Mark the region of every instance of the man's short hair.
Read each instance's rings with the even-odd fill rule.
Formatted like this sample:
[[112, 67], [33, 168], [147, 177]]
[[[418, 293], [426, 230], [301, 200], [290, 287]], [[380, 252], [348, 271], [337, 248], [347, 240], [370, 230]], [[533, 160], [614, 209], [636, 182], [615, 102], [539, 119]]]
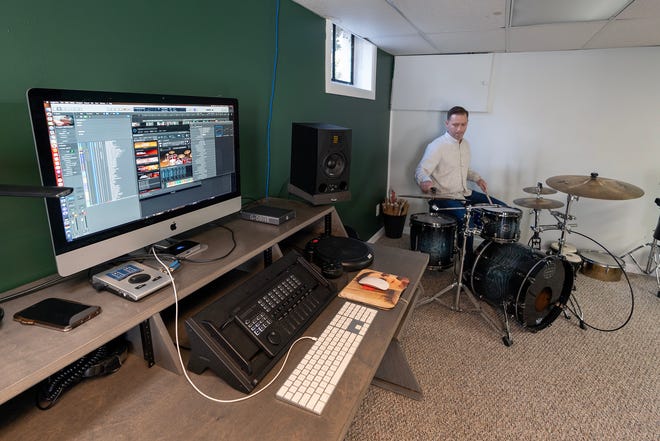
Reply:
[[464, 108], [460, 106], [455, 106], [448, 110], [446, 119], [449, 121], [453, 115], [457, 114], [460, 115], [464, 115], [469, 118], [469, 114], [468, 111]]

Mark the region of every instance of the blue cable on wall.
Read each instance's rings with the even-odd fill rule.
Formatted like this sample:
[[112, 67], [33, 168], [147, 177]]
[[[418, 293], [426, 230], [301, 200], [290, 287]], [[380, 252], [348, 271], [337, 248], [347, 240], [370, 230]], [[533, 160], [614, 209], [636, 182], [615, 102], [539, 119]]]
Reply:
[[277, 67], [279, 47], [278, 45], [279, 27], [279, 22], [280, 0], [276, 0], [275, 33], [275, 49], [273, 63], [273, 67], [270, 99], [269, 103], [269, 107], [267, 129], [267, 161], [265, 197], [269, 197], [270, 174], [271, 166], [271, 128], [275, 90]]

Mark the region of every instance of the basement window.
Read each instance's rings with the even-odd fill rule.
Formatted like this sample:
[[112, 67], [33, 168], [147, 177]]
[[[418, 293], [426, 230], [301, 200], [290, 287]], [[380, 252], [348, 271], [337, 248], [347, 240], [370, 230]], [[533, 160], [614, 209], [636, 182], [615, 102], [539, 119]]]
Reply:
[[375, 100], [376, 59], [376, 46], [326, 19], [326, 93], [335, 94]]

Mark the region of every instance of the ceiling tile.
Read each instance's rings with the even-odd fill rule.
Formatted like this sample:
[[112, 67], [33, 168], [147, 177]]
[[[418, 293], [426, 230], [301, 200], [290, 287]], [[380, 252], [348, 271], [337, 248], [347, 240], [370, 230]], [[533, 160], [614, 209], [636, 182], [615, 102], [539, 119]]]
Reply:
[[383, 50], [393, 55], [411, 55], [434, 54], [438, 51], [419, 35], [414, 35], [391, 37], [377, 37], [372, 39], [371, 42]]
[[433, 43], [440, 53], [450, 53], [503, 52], [506, 48], [506, 35], [504, 29], [498, 29], [475, 32], [448, 32], [437, 34], [428, 34], [427, 36]]
[[[297, 3], [324, 18], [328, 18], [353, 33], [369, 40], [385, 51], [394, 55], [490, 52], [524, 52], [596, 48], [660, 45], [660, 0], [625, 0], [631, 3], [614, 19], [607, 20], [508, 27], [508, 7], [519, 7], [524, 0], [293, 0]], [[559, 6], [576, 7], [584, 14], [593, 13], [584, 6], [590, 4], [601, 12], [612, 0], [533, 0], [530, 4], [558, 19]], [[534, 15], [533, 9], [523, 9], [524, 13]], [[583, 15], [583, 20], [589, 20], [589, 15]]]
[[600, 21], [609, 19], [620, 12], [630, 0], [554, 0], [550, 1], [532, 0], [512, 0], [512, 26], [522, 26], [568, 22]]
[[642, 18], [660, 18], [660, 6], [658, 0], [636, 0], [626, 8], [622, 13], [617, 16], [617, 19]]
[[507, 52], [523, 52], [565, 50], [580, 49], [608, 22], [583, 22], [581, 23], [571, 23], [529, 26], [512, 28], [508, 30], [508, 39]]
[[384, 0], [293, 0], [297, 3], [323, 17], [327, 18], [354, 34], [370, 40], [379, 36], [408, 35], [417, 33], [416, 29], [412, 26], [393, 8]]
[[388, 0], [398, 9], [424, 33], [433, 33], [459, 31], [490, 30], [504, 27], [507, 21], [506, 12], [506, 0], [430, 0], [426, 1], [414, 0]]
[[623, 47], [646, 46], [653, 46], [660, 45], [660, 18], [617, 20], [611, 22], [587, 44], [587, 48], [602, 48]]

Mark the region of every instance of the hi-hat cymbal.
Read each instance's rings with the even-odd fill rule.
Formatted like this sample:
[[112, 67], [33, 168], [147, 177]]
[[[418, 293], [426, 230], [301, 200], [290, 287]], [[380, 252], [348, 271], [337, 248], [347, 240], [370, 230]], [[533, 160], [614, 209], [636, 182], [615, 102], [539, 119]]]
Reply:
[[564, 204], [559, 201], [537, 197], [538, 198], [524, 198], [516, 199], [512, 202], [517, 205], [528, 208], [537, 209], [553, 209], [562, 207]]
[[539, 194], [544, 195], [553, 194], [557, 193], [557, 191], [553, 189], [547, 187], [543, 187], [536, 186], [532, 187], [527, 187], [523, 188], [523, 191], [527, 193], [534, 194]]
[[623, 200], [639, 198], [644, 195], [644, 191], [637, 186], [620, 181], [612, 179], [598, 177], [598, 173], [591, 173], [591, 176], [567, 175], [562, 175], [549, 178], [545, 181], [549, 186], [561, 192], [581, 197], [610, 200]]

